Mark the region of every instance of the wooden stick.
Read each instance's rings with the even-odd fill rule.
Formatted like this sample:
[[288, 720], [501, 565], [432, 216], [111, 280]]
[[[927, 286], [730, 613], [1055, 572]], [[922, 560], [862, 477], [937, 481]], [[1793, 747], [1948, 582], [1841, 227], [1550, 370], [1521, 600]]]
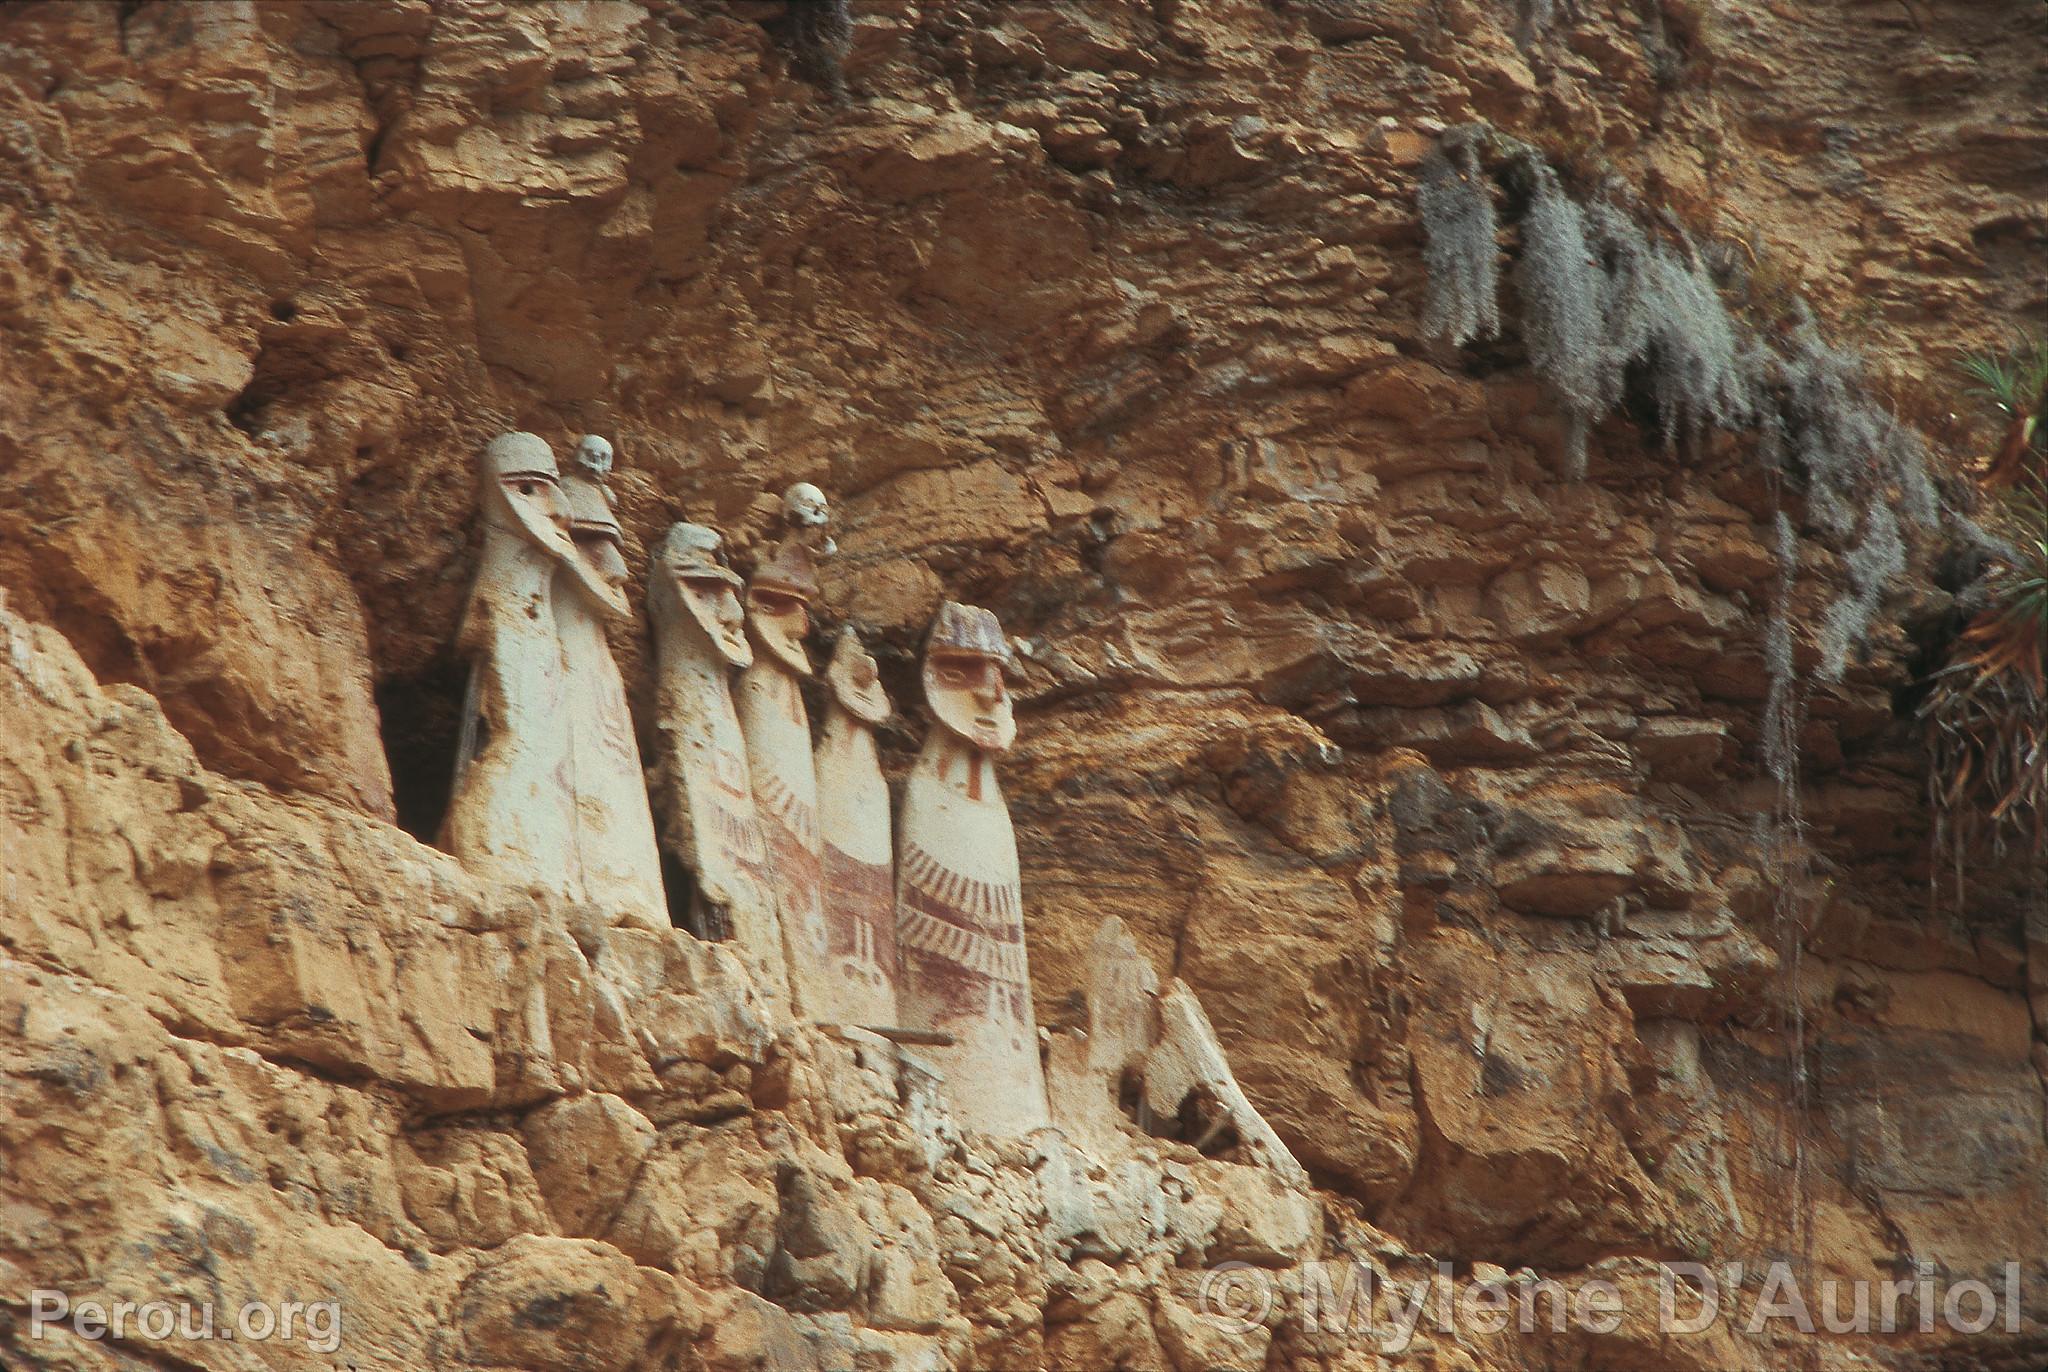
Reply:
[[942, 1031], [893, 1026], [864, 1025], [859, 1027], [878, 1036], [900, 1044], [947, 1047], [956, 1046], [958, 1041], [956, 1035]]

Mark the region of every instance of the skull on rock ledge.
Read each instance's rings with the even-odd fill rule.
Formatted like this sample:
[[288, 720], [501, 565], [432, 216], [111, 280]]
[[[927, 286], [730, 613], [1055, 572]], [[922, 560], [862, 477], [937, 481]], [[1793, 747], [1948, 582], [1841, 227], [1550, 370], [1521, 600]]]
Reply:
[[586, 434], [580, 439], [576, 454], [576, 460], [581, 467], [597, 478], [603, 479], [609, 476], [614, 460], [614, 449], [609, 441], [595, 434]]
[[788, 487], [783, 496], [783, 508], [790, 525], [801, 528], [818, 528], [827, 525], [831, 518], [829, 504], [823, 492], [816, 485], [806, 482], [798, 482]]

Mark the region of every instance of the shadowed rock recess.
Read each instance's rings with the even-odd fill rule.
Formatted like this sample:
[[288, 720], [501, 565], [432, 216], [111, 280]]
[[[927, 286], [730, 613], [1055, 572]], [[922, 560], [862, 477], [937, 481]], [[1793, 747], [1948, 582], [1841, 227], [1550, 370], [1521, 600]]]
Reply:
[[[1968, 512], [1961, 463], [1990, 446], [1953, 363], [2048, 318], [2048, 11], [2038, 0], [1153, 0], [123, 3], [0, 6], [0, 1367], [79, 1370], [1063, 1369], [2038, 1368], [2048, 1356], [2048, 889], [2037, 857], [1984, 862], [1937, 899], [1914, 684], [1952, 609], [1954, 526], [1818, 511], [1738, 425], [1692, 432], [1656, 403], [1675, 340], [1598, 370], [1558, 346], [1580, 278], [1517, 269], [1526, 245], [1569, 243], [1613, 201], [1706, 318], [1715, 292], [1781, 354], [1823, 335], [1932, 458], [1943, 507]], [[804, 481], [830, 494], [833, 556], [819, 556], [794, 719], [844, 712], [834, 641], [873, 656], [874, 751], [899, 800], [929, 731], [923, 653], [942, 604], [985, 607], [1009, 637], [1016, 745], [992, 760], [1016, 835], [1029, 994], [1057, 1131], [978, 1132], [945, 1102], [941, 1049], [828, 1021], [739, 955], [667, 802], [672, 700], [647, 605], [672, 525], [704, 525], [749, 572], [778, 538], [775, 494]], [[577, 621], [584, 654], [616, 661], [609, 747], [650, 767], [666, 896], [629, 919], [439, 850], [468, 679], [458, 622], [495, 537], [478, 498], [478, 455], [509, 430], [541, 435], [567, 475], [585, 433], [619, 455], [587, 520], [629, 609]], [[38, 1319], [59, 1301], [204, 1306], [218, 1331], [249, 1303], [338, 1308], [338, 1337], [193, 1338]], [[1429, 248], [1500, 291], [1496, 309], [1426, 320], [1422, 182], [1470, 241]], [[1659, 1327], [1659, 1289], [1676, 1263], [1712, 1264], [1722, 1317], [1695, 1333]], [[848, 968], [878, 968], [888, 888], [869, 876], [865, 916], [813, 916]], [[1611, 1282], [1618, 1316], [1518, 1319], [1514, 1298]], [[1483, 127], [1516, 166], [1439, 138]], [[1887, 525], [1879, 578], [1855, 527]]]

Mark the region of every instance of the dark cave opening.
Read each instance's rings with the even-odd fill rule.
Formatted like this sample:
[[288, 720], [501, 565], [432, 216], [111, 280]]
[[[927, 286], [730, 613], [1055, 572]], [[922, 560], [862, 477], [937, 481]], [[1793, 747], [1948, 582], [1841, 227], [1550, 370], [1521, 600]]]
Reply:
[[451, 659], [438, 659], [414, 674], [387, 679], [375, 688], [375, 701], [381, 719], [382, 739], [392, 779], [398, 824], [421, 842], [435, 844], [451, 798], [468, 672], [467, 664]]
[[672, 926], [688, 933], [701, 941], [714, 942], [730, 939], [732, 932], [729, 912], [724, 906], [708, 901], [694, 874], [667, 846], [663, 844], [659, 856], [669, 917]]
[[696, 902], [695, 876], [664, 846], [659, 853], [660, 866], [669, 919], [672, 927], [688, 931], [701, 938], [706, 936], [700, 926], [700, 921], [693, 908]]

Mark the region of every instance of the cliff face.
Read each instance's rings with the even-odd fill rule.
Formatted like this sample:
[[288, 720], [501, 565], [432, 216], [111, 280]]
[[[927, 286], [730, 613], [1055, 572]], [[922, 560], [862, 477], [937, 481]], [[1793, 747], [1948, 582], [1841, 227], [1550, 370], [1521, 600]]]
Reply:
[[[2040, 1357], [2048, 1167], [2042, 1076], [2048, 910], [2020, 863], [1935, 904], [1909, 682], [1946, 601], [1927, 545], [1860, 665], [1807, 700], [1802, 759], [1812, 875], [1783, 903], [1754, 820], [1773, 804], [1758, 762], [1772, 501], [1739, 442], [1674, 453], [1633, 422], [1598, 429], [1587, 479], [1565, 479], [1560, 420], [1512, 340], [1451, 354], [1423, 340], [1414, 172], [1434, 122], [1486, 119], [1579, 168], [1610, 169], [1700, 235], [1742, 245], [1871, 359], [1900, 413], [1952, 455], [1979, 443], [1949, 364], [2042, 310], [2048, 23], [2039, 3], [1585, 3], [1518, 43], [1505, 3], [1161, 0], [1151, 5], [855, 3], [840, 98], [780, 4], [307, 4], [28, 5], [0, 13], [0, 389], [0, 628], [0, 874], [0, 1284], [133, 1298], [342, 1300], [348, 1340], [333, 1362], [287, 1344], [180, 1349], [29, 1341], [21, 1306], [0, 1304], [0, 1349], [30, 1366], [1037, 1366], [1372, 1366], [1369, 1345], [1316, 1333], [1285, 1300], [1251, 1333], [1202, 1320], [1201, 1271], [1345, 1255], [1425, 1274], [1434, 1258], [1641, 1284], [1649, 1260], [1798, 1261], [1813, 1279], [2023, 1274], [2025, 1317], [1980, 1335], [1504, 1335], [1440, 1334], [1406, 1353], [1419, 1366], [1727, 1366]], [[934, 1163], [869, 1051], [804, 1034], [775, 1043], [702, 948], [592, 929], [477, 882], [424, 843], [445, 801], [461, 675], [449, 648], [475, 552], [473, 455], [512, 427], [612, 437], [631, 564], [678, 518], [744, 527], [758, 492], [814, 479], [839, 512], [822, 619], [863, 625], [898, 704], [915, 702], [915, 643], [942, 596], [989, 605], [1030, 648], [1008, 789], [1019, 830], [1039, 1023], [1072, 1022], [1096, 924], [1112, 913], [1203, 999], [1244, 1085], [1321, 1188], [1320, 1217], [1257, 1170], [1179, 1155], [1179, 1212], [1106, 1246], [1048, 1240], [1046, 1159], [963, 1148]], [[1841, 551], [1807, 539], [1797, 617], [1802, 665]], [[645, 615], [613, 644], [640, 707], [649, 694]]]

